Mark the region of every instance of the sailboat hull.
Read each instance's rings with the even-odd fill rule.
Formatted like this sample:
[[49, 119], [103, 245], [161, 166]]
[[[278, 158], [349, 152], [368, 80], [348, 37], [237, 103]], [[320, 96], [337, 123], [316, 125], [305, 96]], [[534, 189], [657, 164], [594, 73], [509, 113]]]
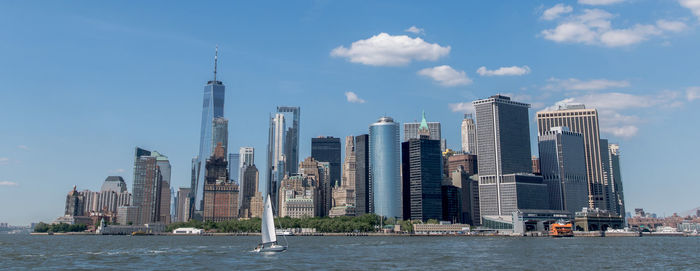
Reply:
[[260, 248], [253, 250], [256, 252], [282, 252], [286, 251], [287, 247], [286, 246], [278, 245], [271, 245], [273, 246]]

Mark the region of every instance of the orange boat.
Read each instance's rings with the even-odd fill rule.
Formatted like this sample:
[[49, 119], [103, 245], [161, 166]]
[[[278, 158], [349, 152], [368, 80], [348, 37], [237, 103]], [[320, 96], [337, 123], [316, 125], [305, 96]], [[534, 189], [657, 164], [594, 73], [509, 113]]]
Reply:
[[558, 221], [558, 222], [551, 224], [550, 227], [549, 235], [553, 237], [573, 237], [574, 235], [572, 229], [572, 224], [569, 222]]

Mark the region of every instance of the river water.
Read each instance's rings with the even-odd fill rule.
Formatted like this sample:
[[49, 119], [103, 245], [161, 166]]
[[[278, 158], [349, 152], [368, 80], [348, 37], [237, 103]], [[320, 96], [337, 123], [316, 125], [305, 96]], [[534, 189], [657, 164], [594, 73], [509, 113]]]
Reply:
[[503, 237], [398, 237], [394, 236], [350, 237], [288, 237], [289, 251], [282, 253], [268, 255], [249, 252], [259, 243], [259, 237], [207, 236], [55, 236], [0, 235], [0, 269], [59, 269], [186, 270], [192, 269], [201, 270], [350, 270], [403, 269], [426, 270], [446, 269], [453, 270], [628, 270], [700, 270], [700, 237], [631, 237], [585, 238]]

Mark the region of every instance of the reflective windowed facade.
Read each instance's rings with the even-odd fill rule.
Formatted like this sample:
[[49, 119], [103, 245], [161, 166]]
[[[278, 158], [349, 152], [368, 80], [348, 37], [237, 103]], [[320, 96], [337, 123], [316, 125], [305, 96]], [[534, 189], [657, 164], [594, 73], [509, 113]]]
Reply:
[[373, 209], [374, 213], [380, 216], [402, 218], [401, 184], [400, 171], [400, 137], [399, 124], [395, 122], [389, 117], [383, 117], [369, 127], [369, 138], [370, 182], [372, 183]]
[[223, 117], [224, 113], [225, 86], [219, 81], [214, 80], [208, 82], [204, 88], [202, 116], [200, 134], [200, 144], [199, 153], [194, 164], [192, 184], [191, 208], [196, 208], [196, 210], [202, 210], [201, 201], [204, 182], [205, 168], [206, 160], [211, 156], [214, 145], [212, 145], [214, 133], [213, 124], [215, 118]]

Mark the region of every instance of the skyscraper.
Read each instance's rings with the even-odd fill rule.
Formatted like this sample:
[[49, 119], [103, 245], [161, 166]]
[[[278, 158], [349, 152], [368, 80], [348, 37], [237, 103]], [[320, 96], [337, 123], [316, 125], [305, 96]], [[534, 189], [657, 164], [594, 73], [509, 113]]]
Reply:
[[548, 185], [549, 195], [550, 209], [555, 210], [565, 210], [573, 213], [579, 211], [584, 207], [588, 207], [588, 188], [587, 184], [583, 137], [580, 133], [569, 132], [568, 127], [553, 127], [550, 131], [546, 132], [538, 137], [539, 157], [541, 173], [545, 183]]
[[421, 139], [410, 139], [402, 144], [402, 158], [403, 210], [403, 219], [408, 220], [418, 220], [425, 221], [429, 219], [442, 220], [442, 194], [441, 190], [442, 180], [442, 157], [440, 149], [440, 141], [428, 139], [428, 135], [421, 135]]
[[72, 190], [68, 193], [66, 197], [65, 210], [64, 214], [67, 216], [83, 216], [85, 207], [85, 197], [78, 192], [75, 185]]
[[171, 180], [171, 165], [167, 157], [156, 152], [153, 152], [152, 155], [155, 154], [157, 160], [156, 165], [157, 165], [161, 175], [160, 206], [160, 211], [159, 213], [160, 217], [158, 221], [162, 223], [169, 224], [171, 221], [170, 207], [171, 205], [171, 186], [170, 188]]
[[238, 185], [230, 181], [228, 174], [226, 155], [225, 151], [220, 141], [217, 145], [213, 154], [206, 162], [206, 167], [204, 191], [203, 200], [204, 198], [203, 215], [203, 221], [227, 221], [238, 217], [238, 193], [239, 195]]
[[476, 127], [473, 117], [472, 119], [472, 114], [465, 114], [461, 126], [461, 143], [462, 151], [466, 153], [475, 154], [477, 153], [476, 134]]
[[218, 57], [218, 47], [214, 60], [214, 75], [213, 80], [208, 81], [204, 89], [202, 114], [200, 134], [200, 141], [199, 152], [193, 163], [193, 174], [191, 183], [192, 193], [190, 197], [191, 205], [190, 203], [191, 212], [189, 212], [190, 216], [194, 216], [194, 210], [202, 210], [201, 203], [204, 181], [206, 159], [210, 157], [213, 152], [214, 145], [214, 132], [213, 125], [215, 118], [220, 118], [224, 116], [225, 86], [216, 78]]
[[369, 149], [370, 171], [369, 175], [372, 188], [372, 208], [375, 214], [385, 217], [391, 217], [398, 218], [402, 217], [401, 185], [400, 166], [399, 124], [389, 117], [381, 117], [377, 122], [369, 125]]
[[332, 190], [332, 208], [330, 211], [329, 216], [351, 216], [355, 215], [355, 190], [356, 168], [356, 162], [354, 142], [354, 136], [347, 136], [345, 139], [345, 160], [343, 164], [342, 177], [341, 185], [336, 186]]
[[121, 176], [108, 176], [104, 181], [98, 196], [98, 203], [95, 211], [115, 214], [119, 206], [131, 205], [131, 194], [127, 190], [127, 186], [124, 180]]
[[425, 113], [423, 110], [421, 122], [409, 123], [404, 123], [404, 141], [408, 141], [410, 139], [419, 139], [419, 131], [421, 126], [427, 126], [429, 133], [429, 139], [435, 140], [439, 140], [441, 143], [441, 151], [446, 151], [446, 144], [445, 140], [441, 138], [441, 124], [438, 122], [427, 122], [426, 119]]
[[264, 197], [271, 196], [272, 209], [277, 209], [278, 205], [277, 204], [279, 185], [285, 174], [285, 165], [286, 165], [284, 152], [285, 134], [285, 119], [284, 114], [278, 113], [270, 118], [267, 164], [267, 181], [260, 183], [259, 187]]
[[626, 213], [625, 208], [623, 186], [621, 175], [620, 160], [620, 148], [618, 144], [609, 144], [610, 160], [610, 164], [612, 181], [610, 182], [613, 186], [611, 190], [614, 192], [617, 200], [617, 213], [623, 217], [623, 220]]
[[480, 211], [482, 219], [486, 216], [509, 216], [518, 209], [547, 209], [548, 205], [547, 196], [547, 186], [543, 183], [542, 178], [532, 174], [528, 112], [529, 104], [512, 101], [508, 96], [495, 95], [485, 99], [473, 101], [476, 110], [477, 124], [477, 137]]
[[[155, 151], [152, 152], [141, 148], [136, 148], [135, 154], [134, 171], [133, 196], [133, 205], [139, 208], [138, 223], [143, 224], [157, 222], [167, 223], [165, 216], [169, 217], [169, 195], [166, 200], [162, 196], [166, 185], [169, 193], [170, 167], [168, 158]], [[166, 201], [167, 199], [167, 207], [165, 207]]]
[[243, 170], [243, 177], [240, 182], [239, 205], [239, 216], [247, 218], [251, 217], [251, 203], [253, 196], [254, 198], [258, 189], [259, 173], [255, 165], [250, 165], [244, 166]]
[[330, 181], [330, 167], [328, 162], [321, 162], [316, 160], [312, 157], [308, 157], [300, 163], [298, 174], [302, 176], [307, 184], [305, 186], [312, 186], [316, 189], [313, 190], [313, 197], [315, 204], [314, 211], [317, 216], [327, 216], [332, 205], [332, 193]]
[[218, 143], [221, 143], [224, 149], [228, 154], [228, 119], [221, 117], [216, 117], [212, 122], [213, 135], [211, 144], [212, 148], [211, 153], [213, 153]]
[[355, 160], [356, 164], [355, 169], [355, 193], [356, 215], [360, 215], [373, 212], [372, 205], [373, 207], [372, 194], [372, 189], [369, 174], [369, 134], [354, 136], [355, 144], [354, 143], [355, 151]]
[[461, 168], [465, 172], [469, 175], [477, 174], [478, 170], [477, 155], [474, 154], [464, 153], [461, 154], [456, 154], [448, 157], [448, 161], [446, 166], [448, 167], [448, 174], [453, 174], [451, 173]]
[[320, 162], [328, 162], [330, 170], [330, 182], [331, 186], [339, 186], [341, 181], [341, 144], [339, 138], [328, 136], [326, 137], [323, 136], [311, 139], [311, 156], [316, 160]]
[[607, 139], [600, 139], [600, 145], [601, 157], [603, 173], [603, 185], [606, 205], [605, 209], [612, 213], [617, 214], [618, 205], [618, 201], [614, 192], [614, 187], [611, 167], [610, 158], [609, 144]]
[[188, 213], [190, 209], [189, 207], [190, 201], [186, 200], [192, 189], [188, 187], [180, 187], [177, 192], [177, 197], [178, 199], [176, 209], [176, 222], [187, 222], [189, 218], [189, 214]]
[[231, 181], [238, 181], [239, 185], [241, 180], [239, 171], [240, 169], [240, 154], [238, 153], [230, 153], [228, 157], [228, 165], [229, 177]]
[[599, 129], [598, 113], [596, 109], [587, 109], [581, 104], [561, 105], [557, 110], [537, 112], [538, 134], [541, 135], [548, 131], [553, 127], [568, 127], [571, 132], [579, 133], [583, 135], [587, 175], [588, 190], [589, 192], [588, 200], [590, 208], [595, 208], [606, 209], [607, 205], [605, 198], [604, 175], [602, 166], [603, 164], [601, 152]]
[[[259, 187], [264, 197], [269, 193], [272, 196], [271, 201], [273, 209], [277, 209], [277, 203], [279, 187], [281, 181], [285, 176], [290, 176], [296, 173], [299, 160], [298, 145], [299, 147], [300, 111], [300, 107], [279, 106], [276, 113], [270, 117], [270, 124], [268, 141], [267, 166], [267, 180], [260, 183]], [[287, 127], [287, 122], [291, 122], [291, 126]]]
[[286, 106], [278, 106], [276, 112], [288, 115], [287, 122], [291, 121], [291, 126], [288, 126], [285, 134], [284, 155], [286, 159], [286, 163], [285, 167], [286, 171], [285, 174], [290, 176], [298, 172], [297, 171], [299, 160], [299, 142], [300, 120], [300, 107]]

